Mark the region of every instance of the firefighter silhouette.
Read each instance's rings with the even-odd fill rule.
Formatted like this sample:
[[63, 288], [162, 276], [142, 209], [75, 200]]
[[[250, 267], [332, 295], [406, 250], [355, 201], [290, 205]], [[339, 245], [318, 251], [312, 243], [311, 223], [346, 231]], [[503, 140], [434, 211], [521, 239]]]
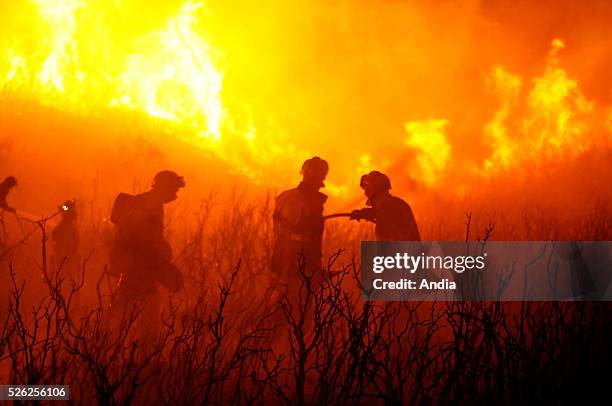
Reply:
[[571, 299], [578, 300], [609, 300], [607, 293], [610, 284], [612, 273], [612, 254], [608, 245], [602, 241], [565, 241], [553, 243], [555, 256], [561, 260], [561, 264], [568, 270], [570, 286]]
[[366, 204], [371, 207], [355, 210], [350, 215], [351, 219], [369, 221], [376, 224], [375, 231], [376, 239], [382, 241], [420, 241], [420, 235], [412, 210], [408, 204], [400, 198], [390, 194], [391, 183], [388, 177], [382, 173], [377, 171], [374, 171], [362, 176], [360, 184], [368, 200]]
[[283, 192], [277, 197], [273, 218], [275, 242], [272, 263], [272, 267], [278, 278], [289, 285], [295, 285], [300, 279], [298, 267], [301, 263], [306, 274], [310, 276], [321, 274], [322, 237], [324, 228], [323, 209], [328, 196], [318, 191], [323, 187], [329, 168], [326, 161], [318, 157], [314, 157], [304, 162], [301, 171], [303, 179], [297, 187]]
[[7, 198], [9, 193], [13, 188], [17, 186], [17, 182], [16, 178], [12, 176], [8, 176], [0, 185], [0, 224], [2, 227], [2, 236], [0, 240], [0, 247], [2, 247], [2, 243], [8, 238], [6, 226], [4, 220], [4, 216], [5, 212], [16, 214], [16, 210], [7, 203]]
[[54, 267], [55, 272], [61, 269], [61, 274], [69, 278], [78, 283], [80, 279], [79, 271], [80, 267], [79, 246], [79, 235], [77, 223], [77, 214], [76, 201], [66, 201], [60, 206], [61, 220], [51, 233], [51, 239], [53, 243]]
[[157, 288], [159, 284], [171, 292], [178, 292], [183, 286], [183, 280], [179, 270], [172, 262], [172, 250], [164, 235], [164, 205], [176, 200], [179, 189], [185, 186], [184, 179], [172, 171], [165, 170], [158, 173], [154, 177], [151, 190], [135, 196], [123, 193], [119, 194], [114, 203], [110, 219], [116, 227], [115, 237], [111, 248], [109, 262], [109, 273], [120, 278], [119, 285], [113, 304], [114, 312], [131, 311], [134, 305], [140, 306], [145, 323], [153, 334], [159, 322], [159, 293]]
[[17, 181], [15, 177], [9, 175], [0, 185], [0, 209], [13, 213], [15, 213], [15, 209], [8, 205], [7, 200], [6, 200], [9, 193], [13, 188], [17, 186]]
[[[12, 188], [18, 185], [15, 178], [9, 175], [0, 185], [0, 225], [1, 229], [0, 242], [0, 261], [2, 261], [8, 252], [7, 245], [8, 233], [4, 218], [5, 212], [16, 214], [16, 210], [7, 204], [7, 197]], [[9, 277], [8, 272], [0, 272], [0, 298], [7, 298], [0, 301], [0, 316], [2, 320], [5, 320], [5, 311], [8, 307], [9, 289]], [[0, 263], [4, 269], [5, 268], [4, 264]]]

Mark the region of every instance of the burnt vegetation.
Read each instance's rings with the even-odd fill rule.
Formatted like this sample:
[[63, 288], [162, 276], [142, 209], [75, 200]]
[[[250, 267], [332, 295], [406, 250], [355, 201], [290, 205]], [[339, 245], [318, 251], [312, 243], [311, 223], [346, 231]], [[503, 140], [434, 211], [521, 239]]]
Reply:
[[[82, 260], [79, 274], [68, 274], [61, 261], [51, 261], [48, 255], [45, 220], [34, 224], [28, 239], [18, 238], [16, 244], [2, 243], [2, 282], [6, 291], [1, 308], [0, 357], [3, 384], [70, 384], [71, 403], [96, 403], [108, 405], [152, 404], [427, 404], [495, 402], [504, 404], [571, 403], [604, 393], [609, 373], [603, 372], [611, 365], [612, 315], [608, 302], [513, 302], [371, 302], [362, 299], [359, 263], [350, 250], [331, 249], [325, 261], [324, 277], [318, 279], [304, 272], [304, 264], [299, 262], [300, 286], [287, 287], [269, 270], [271, 238], [268, 203], [250, 203], [238, 197], [212, 220], [213, 198], [203, 203], [196, 223], [174, 237], [175, 259], [186, 279], [186, 289], [176, 294], [164, 294], [159, 326], [142, 325], [139, 316], [145, 303], [135, 305], [118, 317], [111, 317], [111, 304], [117, 282], [106, 273], [103, 244], [96, 245]], [[607, 209], [599, 221], [586, 217], [580, 225], [584, 237], [606, 240]], [[344, 245], [341, 230], [329, 228], [335, 245]], [[481, 229], [486, 239], [495, 235], [495, 225], [487, 223]], [[477, 227], [468, 215], [468, 239]], [[181, 228], [177, 215], [172, 227]], [[103, 232], [90, 240], [103, 240]]]

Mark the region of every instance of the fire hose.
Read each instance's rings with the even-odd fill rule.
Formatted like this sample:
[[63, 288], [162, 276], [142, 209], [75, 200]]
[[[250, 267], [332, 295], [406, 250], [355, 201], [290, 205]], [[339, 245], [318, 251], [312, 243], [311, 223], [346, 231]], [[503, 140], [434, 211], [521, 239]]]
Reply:
[[336, 213], [324, 216], [323, 219], [326, 220], [334, 218], [347, 217], [351, 217], [351, 213], [347, 212], [343, 212], [339, 213]]

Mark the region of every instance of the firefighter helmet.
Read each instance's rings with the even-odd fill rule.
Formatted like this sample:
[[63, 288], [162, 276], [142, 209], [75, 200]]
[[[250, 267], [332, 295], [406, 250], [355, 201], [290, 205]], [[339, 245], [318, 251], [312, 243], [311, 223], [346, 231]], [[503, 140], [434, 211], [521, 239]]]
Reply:
[[389, 178], [384, 174], [378, 171], [371, 171], [371, 172], [361, 177], [360, 186], [365, 189], [370, 188], [377, 191], [379, 190], [383, 190], [387, 191], [391, 189], [391, 184]]
[[180, 188], [185, 187], [185, 182], [183, 178], [173, 171], [167, 170], [163, 170], [155, 175], [153, 181], [152, 186], [154, 189], [163, 188], [173, 188], [177, 189]]
[[329, 169], [329, 166], [327, 162], [319, 157], [315, 156], [315, 157], [309, 159], [304, 162], [301, 170], [303, 175], [312, 174], [316, 174], [315, 173], [324, 175], [328, 173]]

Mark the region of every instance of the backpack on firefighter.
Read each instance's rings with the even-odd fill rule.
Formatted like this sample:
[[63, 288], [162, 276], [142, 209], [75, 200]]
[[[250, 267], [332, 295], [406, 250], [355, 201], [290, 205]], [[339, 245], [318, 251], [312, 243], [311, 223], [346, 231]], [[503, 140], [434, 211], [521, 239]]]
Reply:
[[120, 193], [115, 200], [112, 208], [110, 220], [116, 227], [115, 237], [110, 252], [108, 273], [113, 276], [124, 278], [139, 275], [144, 271], [149, 272], [148, 276], [152, 277], [170, 292], [176, 292], [182, 289], [184, 285], [183, 277], [180, 271], [172, 262], [172, 251], [170, 246], [162, 237], [156, 246], [139, 246], [139, 241], [133, 241], [138, 234], [136, 231], [141, 225], [138, 220], [142, 218], [141, 212], [143, 207], [139, 197], [125, 193]]

